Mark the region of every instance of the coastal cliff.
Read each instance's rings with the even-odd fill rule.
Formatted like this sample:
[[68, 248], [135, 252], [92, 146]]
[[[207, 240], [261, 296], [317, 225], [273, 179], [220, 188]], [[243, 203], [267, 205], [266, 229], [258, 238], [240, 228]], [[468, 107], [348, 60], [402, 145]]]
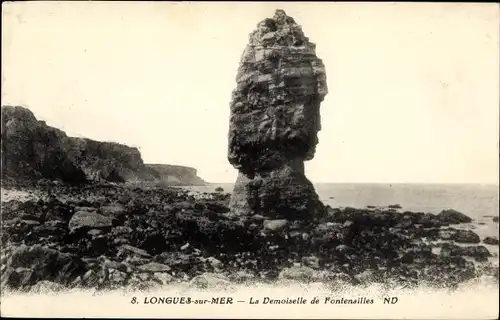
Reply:
[[230, 106], [230, 112], [228, 161], [239, 172], [235, 185], [230, 207], [234, 213], [241, 215], [250, 215], [259, 214], [275, 218], [308, 220], [326, 214], [325, 208], [319, 199], [312, 184], [304, 174], [304, 162], [313, 159], [318, 141], [317, 133], [321, 130], [320, 105], [327, 94], [326, 71], [322, 60], [317, 57], [315, 51], [316, 45], [305, 36], [300, 25], [282, 10], [276, 10], [273, 17], [261, 21], [250, 35], [248, 44], [245, 48], [239, 64], [236, 80], [236, 87], [233, 91]]
[[156, 164], [146, 164], [146, 166], [150, 171], [156, 180], [172, 185], [184, 185], [201, 186], [206, 185], [206, 182], [197, 175], [197, 170], [194, 168], [183, 166], [174, 165]]
[[41, 179], [56, 180], [73, 183], [89, 181], [102, 182], [120, 182], [153, 181], [175, 185], [204, 185], [204, 181], [196, 175], [196, 169], [187, 167], [163, 165], [149, 165], [145, 164], [138, 149], [120, 143], [97, 141], [85, 138], [70, 137], [62, 130], [49, 126], [43, 121], [39, 121], [29, 109], [18, 106], [1, 106], [2, 124], [1, 138], [2, 144], [2, 179], [27, 180], [37, 180]]

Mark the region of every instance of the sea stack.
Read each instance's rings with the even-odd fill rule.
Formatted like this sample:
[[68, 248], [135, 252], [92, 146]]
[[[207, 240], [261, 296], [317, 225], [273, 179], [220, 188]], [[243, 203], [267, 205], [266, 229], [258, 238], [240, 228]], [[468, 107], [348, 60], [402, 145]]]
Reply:
[[236, 79], [237, 85], [232, 95], [230, 116], [228, 160], [239, 172], [230, 203], [232, 214], [248, 216], [258, 214], [271, 219], [304, 220], [311, 220], [325, 213], [325, 207], [320, 201], [311, 182], [304, 176], [304, 162], [313, 159], [318, 141], [317, 134], [321, 129], [320, 116], [320, 104], [328, 92], [324, 65], [315, 52], [315, 44], [311, 43], [297, 23], [282, 10], [277, 10], [272, 18], [268, 18], [259, 23], [255, 31], [250, 34], [248, 43], [242, 55]]

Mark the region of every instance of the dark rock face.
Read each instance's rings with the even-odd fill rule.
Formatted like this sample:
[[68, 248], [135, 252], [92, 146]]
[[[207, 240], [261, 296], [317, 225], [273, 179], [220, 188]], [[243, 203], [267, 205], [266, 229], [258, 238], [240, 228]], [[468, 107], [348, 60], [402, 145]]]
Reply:
[[23, 178], [34, 178], [61, 179], [65, 181], [77, 182], [81, 182], [86, 180], [85, 174], [79, 166], [74, 163], [67, 153], [68, 141], [66, 134], [62, 131], [48, 126], [43, 121], [38, 121], [30, 110], [20, 107], [2, 106], [1, 110], [2, 122], [1, 138], [2, 142], [2, 178], [8, 177]]
[[48, 126], [42, 121], [38, 121], [30, 110], [22, 107], [2, 106], [2, 176], [17, 178], [44, 178], [54, 180], [60, 179], [67, 182], [84, 181], [90, 180], [97, 181], [123, 182], [136, 177], [146, 178], [144, 174], [144, 164], [138, 149], [129, 147], [121, 144], [108, 142], [100, 142], [87, 139], [69, 137], [61, 130]]
[[250, 36], [249, 42], [242, 56], [237, 77], [237, 86], [232, 94], [228, 160], [239, 172], [230, 207], [236, 214], [251, 215], [258, 213], [272, 216], [276, 218], [307, 218], [320, 215], [325, 212], [311, 183], [304, 175], [304, 161], [313, 159], [317, 142], [317, 133], [321, 130], [319, 106], [328, 91], [324, 65], [315, 53], [315, 45], [308, 40], [297, 23], [282, 10], [277, 10], [272, 19], [266, 19], [258, 24], [257, 28]]
[[80, 138], [69, 138], [69, 146], [68, 154], [73, 160], [75, 164], [79, 164], [88, 179], [96, 181], [124, 182], [135, 179], [148, 179], [149, 177], [144, 167], [144, 164], [138, 149], [121, 144], [109, 142], [103, 142]]
[[196, 175], [196, 169], [182, 166], [156, 165], [144, 165], [139, 149], [112, 142], [102, 142], [84, 138], [68, 137], [65, 132], [47, 125], [42, 121], [38, 121], [32, 112], [24, 107], [16, 106], [2, 106], [1, 110], [2, 120], [1, 138], [2, 142], [2, 178], [31, 180], [48, 179], [74, 183], [90, 181], [104, 182], [159, 181], [169, 184], [196, 185], [205, 185], [204, 181]]

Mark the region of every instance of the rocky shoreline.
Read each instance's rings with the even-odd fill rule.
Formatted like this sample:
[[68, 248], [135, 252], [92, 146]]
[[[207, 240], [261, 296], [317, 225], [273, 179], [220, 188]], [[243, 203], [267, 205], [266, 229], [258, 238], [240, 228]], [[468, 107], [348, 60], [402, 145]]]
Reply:
[[482, 244], [498, 245], [498, 238], [490, 237], [483, 239], [473, 231], [456, 226], [471, 222], [471, 218], [455, 210], [446, 210], [438, 214], [415, 212], [400, 212], [392, 208], [327, 208], [328, 214], [317, 221], [290, 221], [283, 219], [271, 220], [259, 215], [248, 217], [233, 216], [228, 207], [230, 195], [223, 192], [192, 194], [183, 189], [113, 184], [90, 184], [82, 186], [49, 183], [44, 185], [3, 185], [4, 190], [16, 190], [32, 196], [2, 202], [2, 225], [1, 288], [33, 292], [41, 289], [60, 290], [68, 288], [123, 289], [145, 290], [173, 283], [188, 282], [198, 288], [258, 281], [271, 283], [285, 279], [303, 282], [343, 283], [351, 285], [378, 283], [412, 287], [423, 284], [444, 288], [455, 288], [461, 283], [483, 276], [498, 284], [499, 264], [492, 264], [491, 259], [499, 259]]

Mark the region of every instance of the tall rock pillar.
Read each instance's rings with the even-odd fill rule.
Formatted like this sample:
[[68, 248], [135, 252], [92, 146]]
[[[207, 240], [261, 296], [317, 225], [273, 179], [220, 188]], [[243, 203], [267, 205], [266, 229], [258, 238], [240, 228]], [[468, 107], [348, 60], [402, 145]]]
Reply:
[[274, 17], [266, 19], [258, 24], [257, 29], [250, 34], [248, 43], [241, 58], [236, 81], [237, 85], [232, 95], [230, 120], [228, 160], [239, 172], [230, 203], [231, 211], [238, 215], [250, 215], [259, 214], [274, 219], [307, 220], [323, 214], [325, 210], [316, 193], [312, 184], [304, 175], [304, 161], [313, 159], [318, 141], [317, 134], [321, 129], [320, 116], [320, 105], [328, 91], [324, 65], [315, 53], [315, 44], [311, 43], [297, 23], [282, 10], [276, 10]]

